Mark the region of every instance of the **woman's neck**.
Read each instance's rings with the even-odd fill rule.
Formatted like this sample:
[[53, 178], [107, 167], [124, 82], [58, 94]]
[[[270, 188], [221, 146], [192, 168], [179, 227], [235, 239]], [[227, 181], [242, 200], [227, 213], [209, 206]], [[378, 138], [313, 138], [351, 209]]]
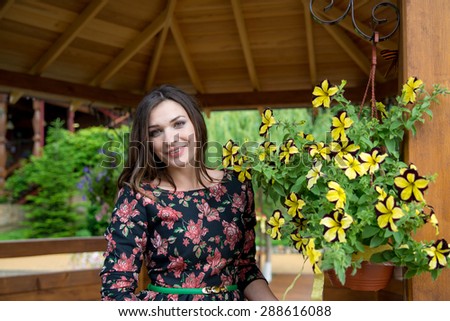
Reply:
[[195, 168], [179, 168], [167, 171], [172, 178], [178, 190], [191, 190], [200, 188], [203, 185], [198, 180]]
[[[168, 174], [172, 177], [174, 183], [177, 191], [186, 191], [198, 189], [214, 184], [222, 180], [223, 176], [223, 172], [214, 170], [208, 170], [208, 174], [211, 177], [207, 177], [204, 173], [200, 172], [201, 179], [201, 183], [197, 177], [196, 170], [193, 168], [179, 168], [168, 170]], [[166, 179], [162, 178], [160, 182], [157, 185], [161, 188], [171, 190], [174, 188]]]

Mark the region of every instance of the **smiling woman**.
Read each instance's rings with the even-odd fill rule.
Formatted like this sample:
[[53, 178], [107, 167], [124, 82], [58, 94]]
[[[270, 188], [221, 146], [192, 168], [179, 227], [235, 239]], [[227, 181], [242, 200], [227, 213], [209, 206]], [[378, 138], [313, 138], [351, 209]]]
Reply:
[[[177, 88], [165, 85], [149, 93], [138, 106], [131, 132], [127, 163], [118, 181], [119, 193], [112, 215], [111, 222], [105, 234], [108, 241], [103, 268], [101, 272], [102, 284], [101, 294], [103, 300], [245, 300], [277, 300], [256, 264], [254, 195], [251, 183], [242, 183], [234, 172], [214, 169], [205, 165], [205, 153], [207, 138], [205, 122], [195, 100]], [[139, 272], [144, 262], [151, 282], [146, 290], [135, 294]]]

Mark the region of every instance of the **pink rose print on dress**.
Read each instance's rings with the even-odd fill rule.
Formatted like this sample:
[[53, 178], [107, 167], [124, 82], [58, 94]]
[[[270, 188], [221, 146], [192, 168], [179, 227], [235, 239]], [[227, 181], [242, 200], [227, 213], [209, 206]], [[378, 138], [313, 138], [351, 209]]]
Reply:
[[234, 193], [233, 196], [232, 207], [242, 212], [245, 210], [245, 193], [243, 192], [241, 192], [241, 194]]
[[133, 271], [137, 271], [137, 267], [138, 266], [134, 265], [135, 259], [135, 255], [131, 254], [129, 259], [126, 255], [126, 253], [122, 253], [119, 260], [114, 264], [113, 269], [117, 271], [122, 271], [126, 272]]
[[179, 278], [180, 277], [182, 272], [187, 268], [187, 265], [182, 257], [176, 257], [170, 256], [169, 258], [170, 262], [168, 266], [168, 270], [171, 272], [173, 272], [175, 277]]
[[112, 233], [108, 233], [106, 236], [107, 246], [106, 253], [105, 251], [104, 256], [108, 255], [107, 254], [112, 252], [116, 247], [116, 242], [112, 237]]
[[184, 236], [190, 239], [191, 239], [192, 243], [195, 244], [199, 244], [201, 240], [202, 236], [206, 235], [208, 231], [208, 228], [204, 228], [203, 226], [203, 222], [199, 219], [196, 224], [194, 221], [190, 220], [188, 226], [187, 225], [187, 230]]
[[204, 266], [204, 271], [206, 272], [211, 269], [211, 276], [220, 274], [221, 271], [226, 265], [227, 260], [223, 258], [217, 248], [216, 248], [214, 252], [214, 256], [209, 256], [207, 259], [208, 264]]
[[225, 245], [229, 245], [231, 250], [234, 250], [236, 243], [241, 239], [242, 233], [238, 227], [234, 222], [229, 223], [229, 222], [223, 221], [225, 222], [222, 222], [223, 229], [224, 227], [223, 231], [226, 237], [226, 239], [224, 243]]
[[221, 184], [217, 184], [210, 187], [210, 193], [212, 197], [214, 197], [217, 202], [219, 202], [222, 196], [226, 194], [227, 190], [226, 187]]
[[111, 285], [111, 289], [125, 289], [131, 287], [133, 283], [134, 282], [128, 279], [124, 276], [123, 275], [120, 279], [116, 280], [116, 282], [115, 283]]
[[167, 239], [163, 239], [160, 234], [158, 234], [155, 230], [154, 234], [154, 238], [151, 238], [150, 240], [152, 244], [157, 250], [157, 255], [167, 255], [168, 243]]
[[196, 205], [198, 210], [200, 211], [199, 218], [202, 219], [205, 217], [206, 217], [207, 221], [210, 222], [217, 220], [219, 220], [219, 213], [217, 209], [213, 208], [211, 208], [209, 204], [203, 199], [202, 200], [202, 204], [198, 204]]
[[168, 206], [164, 207], [158, 204], [157, 207], [158, 211], [157, 216], [162, 220], [161, 225], [163, 226], [167, 225], [168, 230], [173, 229], [173, 227], [175, 222], [182, 217], [182, 213], [173, 209], [172, 207]]
[[206, 286], [206, 284], [203, 280], [205, 273], [202, 272], [196, 277], [194, 272], [193, 272], [187, 276], [182, 286], [184, 288], [200, 288]]
[[129, 221], [130, 217], [134, 217], [140, 214], [139, 213], [139, 212], [135, 207], [137, 203], [137, 200], [132, 200], [130, 204], [127, 199], [124, 200], [124, 201], [116, 211], [116, 215], [120, 218], [120, 222], [125, 223]]

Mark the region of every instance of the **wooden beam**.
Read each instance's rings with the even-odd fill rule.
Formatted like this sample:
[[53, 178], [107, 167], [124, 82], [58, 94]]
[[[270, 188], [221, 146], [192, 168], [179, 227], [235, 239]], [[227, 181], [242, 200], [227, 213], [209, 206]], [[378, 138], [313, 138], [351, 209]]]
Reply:
[[235, 20], [240, 38], [240, 42], [242, 47], [247, 68], [249, 75], [253, 88], [258, 91], [261, 89], [259, 80], [256, 71], [254, 62], [251, 51], [250, 44], [244, 19], [242, 12], [241, 1], [239, 0], [232, 0], [231, 2]]
[[[47, 98], [56, 100], [55, 97], [63, 101], [80, 100], [90, 102], [89, 105], [96, 105], [106, 107], [135, 108], [144, 95], [124, 91], [105, 89], [86, 85], [78, 84], [15, 72], [0, 70], [0, 89], [7, 92], [18, 89], [28, 95], [43, 98]], [[209, 107], [213, 110], [233, 109], [235, 110], [253, 108], [263, 105], [267, 106], [270, 105], [282, 107], [289, 107], [310, 106], [311, 90], [292, 90], [290, 91], [275, 91], [239, 93], [205, 94], [199, 93], [197, 96], [205, 107]], [[377, 96], [382, 97], [396, 95], [398, 86], [395, 80], [381, 84], [377, 84]], [[351, 100], [359, 101], [362, 99], [361, 94], [365, 91], [365, 87], [349, 88], [346, 88], [346, 97]]]
[[155, 37], [164, 26], [167, 16], [169, 10], [166, 9], [150, 24], [135, 38], [122, 50], [120, 54], [113, 59], [89, 84], [96, 86], [101, 85], [111, 78], [114, 74], [118, 72], [122, 66], [126, 64], [141, 48], [153, 38]]
[[305, 26], [305, 30], [307, 41], [308, 61], [309, 63], [310, 81], [313, 86], [317, 83], [317, 69], [315, 56], [314, 41], [313, 31], [312, 24], [313, 23], [309, 9], [309, 0], [303, 0], [304, 10]]
[[30, 73], [33, 74], [41, 74], [51, 63], [55, 61], [79, 33], [88, 22], [97, 15], [97, 14], [106, 4], [109, 0], [96, 0], [91, 2], [86, 8], [75, 20], [53, 44], [40, 58], [38, 62], [31, 68]]
[[15, 0], [5, 0], [1, 6], [0, 4], [0, 20], [4, 17], [13, 4], [14, 4]]
[[155, 76], [157, 71], [162, 53], [166, 40], [171, 23], [173, 15], [176, 5], [176, 0], [171, 0], [168, 5], [168, 14], [167, 14], [164, 26], [160, 33], [159, 39], [152, 56], [152, 60], [150, 66], [147, 76], [144, 90], [147, 91], [153, 86]]
[[[196, 98], [200, 101], [201, 105], [204, 109], [215, 110], [228, 110], [251, 109], [257, 109], [262, 107], [260, 106], [278, 108], [308, 108], [312, 107], [311, 99], [312, 95], [312, 89], [305, 89], [303, 90], [271, 91], [232, 93], [208, 94], [197, 94]], [[393, 80], [384, 84], [377, 84], [377, 95], [380, 97], [394, 96], [398, 94], [397, 89], [397, 81]], [[358, 87], [349, 87], [345, 89], [346, 98], [351, 101], [359, 102], [363, 99], [362, 95], [365, 91], [365, 85]]]
[[118, 107], [135, 107], [143, 97], [141, 95], [125, 91], [105, 89], [87, 85], [79, 84], [21, 73], [3, 70], [0, 70], [0, 89], [7, 92], [15, 90], [22, 91], [28, 95], [43, 98], [60, 99], [64, 101], [77, 100], [87, 101], [87, 103]]
[[171, 26], [171, 30], [177, 46], [189, 76], [194, 86], [199, 93], [203, 93], [204, 89], [199, 76], [195, 68], [194, 64], [190, 55], [185, 41], [182, 36], [181, 31], [177, 22], [176, 19], [172, 19]]
[[354, 8], [355, 10], [367, 4], [370, 0], [359, 0], [358, 2], [354, 4]]

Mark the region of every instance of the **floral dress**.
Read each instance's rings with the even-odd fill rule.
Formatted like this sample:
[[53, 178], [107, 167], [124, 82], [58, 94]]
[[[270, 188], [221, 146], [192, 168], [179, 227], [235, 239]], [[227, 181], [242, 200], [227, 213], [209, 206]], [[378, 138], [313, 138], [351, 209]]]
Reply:
[[[256, 223], [254, 208], [253, 191], [250, 183], [241, 183], [233, 172], [226, 171], [222, 182], [209, 187], [190, 191], [176, 192], [165, 190], [146, 184], [142, 185], [147, 195], [133, 192], [128, 186], [120, 190], [110, 224], [106, 231], [105, 236], [108, 242], [104, 264], [101, 272], [102, 286], [101, 292], [102, 300], [244, 300], [243, 290], [252, 281], [264, 278], [255, 261], [255, 236], [254, 227]], [[144, 260], [152, 284], [165, 287], [199, 288], [207, 286], [218, 286], [237, 285], [239, 289], [223, 293], [203, 295], [193, 294], [167, 294], [146, 290], [135, 294], [139, 273]]]

